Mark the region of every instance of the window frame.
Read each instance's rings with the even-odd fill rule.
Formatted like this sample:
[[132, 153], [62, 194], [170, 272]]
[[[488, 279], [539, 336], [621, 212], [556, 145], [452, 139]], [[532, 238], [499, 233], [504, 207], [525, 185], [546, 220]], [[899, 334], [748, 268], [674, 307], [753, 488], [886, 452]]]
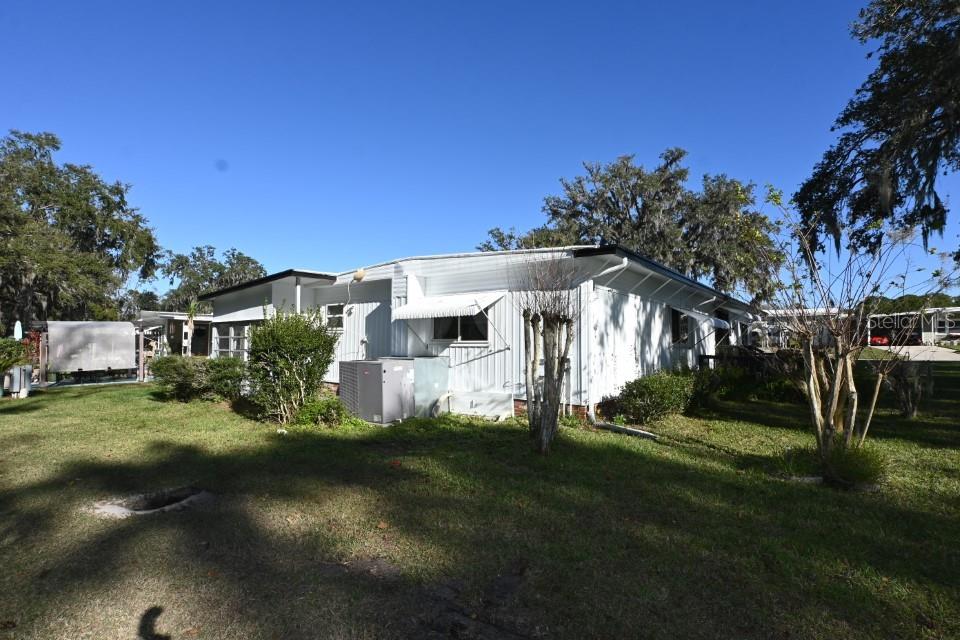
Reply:
[[[249, 360], [250, 340], [250, 330], [253, 323], [247, 322], [231, 322], [227, 323], [217, 323], [213, 325], [216, 329], [216, 339], [212, 340], [214, 357], [238, 357], [245, 361]], [[228, 347], [222, 349], [220, 343], [225, 340]], [[222, 333], [226, 327], [227, 335]]]
[[[445, 316], [444, 319], [456, 319], [456, 338], [440, 338], [436, 337], [436, 332], [437, 320], [442, 318], [431, 318], [430, 336], [433, 343], [441, 344], [449, 346], [483, 346], [489, 344], [490, 322], [489, 318], [485, 312], [481, 311], [476, 314], [464, 316]], [[462, 339], [463, 334], [462, 323], [462, 319], [471, 319], [479, 317], [482, 317], [484, 338], [475, 340], [466, 340]]]
[[[670, 326], [671, 346], [681, 348], [691, 348], [691, 339], [692, 335], [691, 324], [691, 316], [676, 308], [670, 307]], [[685, 319], [685, 332], [682, 324]], [[682, 336], [678, 339], [678, 333]]]
[[[329, 303], [324, 305], [324, 324], [327, 329], [339, 332], [343, 332], [344, 328], [346, 313], [346, 303]], [[334, 318], [340, 318], [339, 326], [331, 326], [330, 321]], [[331, 307], [340, 307], [339, 313], [331, 313]]]

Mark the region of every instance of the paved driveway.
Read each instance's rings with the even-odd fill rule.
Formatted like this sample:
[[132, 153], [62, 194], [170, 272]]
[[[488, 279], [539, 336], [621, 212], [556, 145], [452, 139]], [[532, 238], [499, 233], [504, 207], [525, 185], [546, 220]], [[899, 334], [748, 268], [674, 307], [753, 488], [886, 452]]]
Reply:
[[[899, 354], [914, 361], [958, 362], [960, 362], [960, 352], [942, 347], [925, 345], [923, 346], [905, 346], [900, 348]], [[890, 348], [882, 347], [875, 347], [873, 348], [888, 350]]]

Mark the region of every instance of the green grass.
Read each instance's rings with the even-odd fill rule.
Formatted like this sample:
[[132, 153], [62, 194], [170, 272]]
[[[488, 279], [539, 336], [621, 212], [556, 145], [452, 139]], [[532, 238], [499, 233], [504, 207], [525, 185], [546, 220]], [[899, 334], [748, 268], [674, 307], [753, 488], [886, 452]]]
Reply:
[[[915, 421], [903, 422], [884, 407], [870, 439], [890, 459], [891, 475], [878, 493], [847, 492], [778, 479], [778, 458], [785, 447], [810, 446], [802, 407], [769, 403], [724, 403], [713, 413], [669, 420], [653, 428], [665, 437], [657, 442], [590, 430], [564, 429], [551, 457], [533, 455], [523, 426], [450, 419], [333, 430], [293, 428], [285, 435], [216, 404], [159, 402], [149, 386], [129, 385], [63, 389], [0, 405], [0, 638], [194, 638], [513, 637], [610, 638], [960, 638], [960, 368], [938, 368], [938, 393]], [[201, 485], [218, 495], [210, 508], [117, 520], [97, 520], [84, 509], [97, 500], [189, 483]]]

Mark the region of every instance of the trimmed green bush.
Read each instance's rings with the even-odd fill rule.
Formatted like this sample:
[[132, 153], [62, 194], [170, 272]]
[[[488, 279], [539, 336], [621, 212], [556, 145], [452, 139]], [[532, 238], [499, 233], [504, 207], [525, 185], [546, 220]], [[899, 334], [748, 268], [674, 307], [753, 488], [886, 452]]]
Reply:
[[149, 366], [154, 377], [163, 392], [169, 396], [181, 401], [186, 402], [196, 398], [212, 396], [206, 363], [206, 358], [198, 357], [189, 357], [172, 355], [154, 358]]
[[656, 421], [671, 415], [684, 413], [689, 407], [694, 396], [695, 384], [694, 375], [688, 372], [675, 372], [661, 371], [632, 381], [627, 383], [620, 395], [620, 409], [629, 421], [636, 424], [643, 424]]
[[18, 340], [11, 338], [0, 338], [0, 376], [12, 367], [25, 363], [27, 354], [25, 346]]
[[297, 315], [280, 312], [251, 329], [248, 369], [251, 386], [251, 398], [260, 408], [264, 416], [282, 423], [287, 423], [294, 419], [301, 408], [319, 392], [325, 375], [333, 359], [338, 334], [326, 327], [318, 314]]
[[324, 392], [303, 405], [297, 413], [295, 423], [303, 425], [314, 425], [332, 427], [340, 426], [347, 418], [349, 414], [346, 407], [339, 397], [329, 392]]
[[865, 485], [874, 485], [880, 482], [886, 474], [887, 468], [887, 461], [880, 451], [871, 447], [845, 447], [838, 443], [832, 447], [828, 457], [824, 462], [824, 480], [829, 483], [846, 488], [853, 488]]
[[238, 400], [243, 394], [243, 385], [246, 374], [246, 366], [242, 358], [232, 357], [217, 357], [206, 361], [207, 379], [210, 391], [217, 396], [226, 400], [233, 401]]

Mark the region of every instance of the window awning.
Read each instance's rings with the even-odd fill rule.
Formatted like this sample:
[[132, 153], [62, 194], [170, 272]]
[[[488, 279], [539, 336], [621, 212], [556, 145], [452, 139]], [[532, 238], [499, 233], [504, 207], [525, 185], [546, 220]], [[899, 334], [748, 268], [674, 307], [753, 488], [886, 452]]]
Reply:
[[502, 298], [504, 294], [500, 292], [480, 292], [476, 293], [458, 294], [439, 296], [427, 296], [396, 308], [392, 311], [392, 320], [401, 320], [464, 316], [472, 316], [489, 307]]
[[728, 330], [732, 327], [729, 322], [720, 318], [713, 317], [704, 312], [685, 309], [678, 309], [683, 313], [689, 316], [696, 318], [699, 322], [708, 323], [715, 329], [723, 329]]

